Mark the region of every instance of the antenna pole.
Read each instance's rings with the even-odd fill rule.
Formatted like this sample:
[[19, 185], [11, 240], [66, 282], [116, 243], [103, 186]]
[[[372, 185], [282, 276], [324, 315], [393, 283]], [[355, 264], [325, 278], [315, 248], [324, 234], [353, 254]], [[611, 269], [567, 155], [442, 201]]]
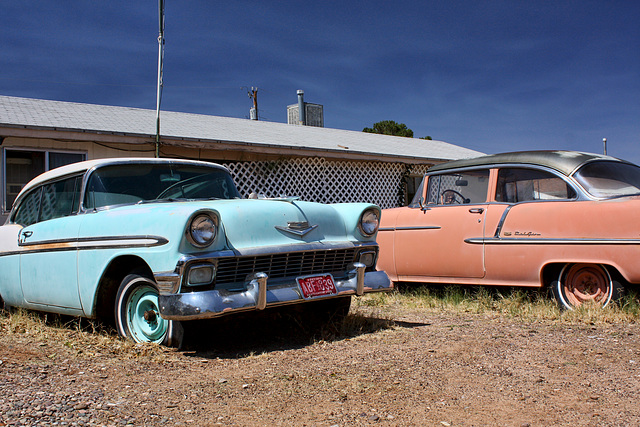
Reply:
[[252, 98], [253, 102], [253, 107], [251, 108], [250, 115], [251, 120], [258, 120], [258, 104], [257, 100], [258, 88], [256, 87], [252, 87], [248, 94], [249, 97]]
[[160, 108], [163, 83], [162, 77], [163, 68], [164, 46], [164, 0], [159, 0], [159, 30], [158, 43], [159, 47], [158, 52], [158, 66], [157, 85], [156, 120], [155, 158], [160, 158]]

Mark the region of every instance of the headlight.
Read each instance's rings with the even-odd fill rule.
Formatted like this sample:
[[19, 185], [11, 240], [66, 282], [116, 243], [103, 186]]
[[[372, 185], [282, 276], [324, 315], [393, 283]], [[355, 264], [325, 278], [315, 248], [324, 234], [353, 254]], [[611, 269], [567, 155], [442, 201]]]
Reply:
[[187, 234], [191, 243], [196, 246], [203, 248], [209, 246], [215, 239], [217, 232], [217, 220], [206, 214], [201, 214], [194, 217], [189, 225]]
[[368, 209], [361, 215], [359, 227], [362, 233], [366, 236], [370, 236], [374, 235], [377, 231], [379, 226], [379, 211], [372, 209]]

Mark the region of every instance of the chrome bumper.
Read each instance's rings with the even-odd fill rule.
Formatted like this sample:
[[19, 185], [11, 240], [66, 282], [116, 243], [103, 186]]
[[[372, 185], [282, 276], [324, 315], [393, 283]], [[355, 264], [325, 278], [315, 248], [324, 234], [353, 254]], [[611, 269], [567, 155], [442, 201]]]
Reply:
[[212, 318], [243, 311], [260, 310], [270, 307], [283, 305], [304, 303], [308, 301], [332, 298], [351, 295], [363, 295], [364, 293], [389, 291], [393, 289], [393, 285], [384, 271], [365, 272], [365, 265], [356, 263], [355, 268], [346, 279], [335, 279], [337, 294], [305, 300], [295, 279], [273, 281], [267, 286], [267, 275], [263, 273], [256, 273], [247, 284], [246, 291], [237, 292], [222, 290], [218, 290], [173, 294], [159, 294], [160, 315], [164, 318], [171, 320], [191, 320]]

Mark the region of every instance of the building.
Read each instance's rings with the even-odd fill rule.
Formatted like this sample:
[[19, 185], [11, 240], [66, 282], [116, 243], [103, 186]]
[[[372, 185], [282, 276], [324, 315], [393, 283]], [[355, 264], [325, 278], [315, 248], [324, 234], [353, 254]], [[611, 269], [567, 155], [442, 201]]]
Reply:
[[[294, 194], [305, 200], [328, 203], [343, 202], [373, 202], [384, 208], [399, 206], [407, 202], [419, 177], [431, 166], [448, 160], [478, 156], [482, 153], [440, 141], [432, 141], [310, 126], [293, 126], [288, 124], [195, 114], [161, 111], [160, 157], [196, 159], [221, 163], [229, 168], [242, 195], [256, 193], [271, 197]], [[17, 193], [28, 180], [42, 172], [75, 161], [107, 157], [154, 157], [156, 152], [156, 110], [0, 96], [1, 202], [3, 219], [5, 218]]]

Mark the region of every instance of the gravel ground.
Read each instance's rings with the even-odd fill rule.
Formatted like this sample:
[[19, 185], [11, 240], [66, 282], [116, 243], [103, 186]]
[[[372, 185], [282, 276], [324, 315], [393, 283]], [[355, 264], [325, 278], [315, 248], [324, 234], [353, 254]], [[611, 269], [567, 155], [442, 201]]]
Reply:
[[179, 351], [152, 345], [134, 345], [101, 331], [88, 333], [75, 326], [57, 327], [29, 320], [24, 324], [0, 315], [0, 425], [108, 425], [209, 425], [240, 426], [266, 425], [351, 426], [365, 425], [476, 426], [617, 426], [640, 425], [640, 331], [637, 323], [570, 324], [554, 321], [529, 323], [498, 315], [436, 313], [395, 306], [376, 308], [361, 306], [353, 308], [342, 329], [318, 334], [294, 332], [282, 319], [272, 322], [260, 317], [199, 325], [198, 340], [190, 339], [190, 348]]

